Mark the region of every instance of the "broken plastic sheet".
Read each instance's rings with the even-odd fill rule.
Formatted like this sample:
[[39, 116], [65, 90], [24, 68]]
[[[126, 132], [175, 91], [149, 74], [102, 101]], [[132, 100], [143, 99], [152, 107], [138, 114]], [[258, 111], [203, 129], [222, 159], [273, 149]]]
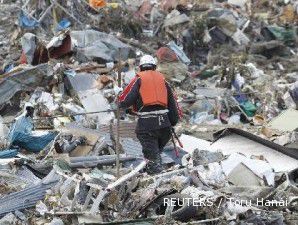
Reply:
[[8, 136], [8, 139], [10, 143], [12, 143], [14, 139], [14, 134], [15, 132], [30, 133], [33, 129], [33, 122], [31, 118], [29, 117], [25, 117], [25, 115], [22, 115], [17, 118], [16, 119], [15, 123], [11, 126]]
[[33, 132], [30, 134], [28, 134], [20, 132], [15, 132], [13, 136], [13, 140], [12, 145], [15, 145], [19, 147], [35, 153], [40, 151], [44, 149], [51, 141], [53, 141], [57, 134], [58, 133], [42, 132]]
[[31, 118], [23, 115], [16, 119], [16, 121], [12, 126], [8, 136], [8, 140], [11, 146], [17, 146], [32, 152], [38, 152], [42, 150], [55, 138], [57, 134], [56, 132], [38, 131], [33, 131], [33, 122]]

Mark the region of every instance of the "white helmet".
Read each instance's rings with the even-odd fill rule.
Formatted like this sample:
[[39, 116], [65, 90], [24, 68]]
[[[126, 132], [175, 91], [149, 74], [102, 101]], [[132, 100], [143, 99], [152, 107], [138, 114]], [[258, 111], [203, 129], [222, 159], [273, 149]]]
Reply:
[[151, 55], [145, 55], [141, 57], [139, 66], [141, 66], [147, 64], [156, 65], [156, 61], [155, 60]]
[[34, 108], [34, 104], [33, 104], [30, 102], [26, 102], [24, 106], [25, 111], [27, 108]]

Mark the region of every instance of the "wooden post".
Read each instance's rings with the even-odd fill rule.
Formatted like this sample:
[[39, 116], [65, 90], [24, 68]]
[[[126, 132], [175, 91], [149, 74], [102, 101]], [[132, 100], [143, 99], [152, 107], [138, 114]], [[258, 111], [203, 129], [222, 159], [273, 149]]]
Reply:
[[[117, 120], [117, 124], [116, 147], [116, 152], [117, 158], [116, 163], [117, 173], [117, 177], [119, 180], [120, 176], [120, 107], [119, 103], [118, 98], [119, 95], [116, 96], [117, 100], [117, 116], [116, 114]], [[119, 48], [119, 54], [118, 65], [118, 69], [117, 84], [120, 89], [121, 85], [121, 48]]]

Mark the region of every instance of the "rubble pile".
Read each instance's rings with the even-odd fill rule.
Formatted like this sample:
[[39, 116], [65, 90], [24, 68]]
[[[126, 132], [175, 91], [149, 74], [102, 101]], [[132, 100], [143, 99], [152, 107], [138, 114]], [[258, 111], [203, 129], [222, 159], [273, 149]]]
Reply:
[[[64, 0], [19, 0], [11, 1], [1, 0], [0, 6], [0, 224], [224, 224], [298, 224], [298, 6], [296, 0], [160, 0]], [[138, 69], [139, 58], [145, 54], [154, 55], [158, 61], [157, 70], [163, 73], [173, 89], [184, 114], [176, 129], [179, 139], [167, 145], [161, 156], [164, 169], [160, 174], [150, 175], [145, 172], [147, 163], [135, 133], [136, 117], [130, 110], [118, 111], [114, 86], [125, 87], [134, 77]]]

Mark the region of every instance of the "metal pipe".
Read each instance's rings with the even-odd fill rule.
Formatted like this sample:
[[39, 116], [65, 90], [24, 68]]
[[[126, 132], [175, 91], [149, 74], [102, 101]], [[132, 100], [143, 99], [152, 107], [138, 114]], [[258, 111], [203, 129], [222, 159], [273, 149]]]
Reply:
[[[101, 160], [110, 159], [114, 159], [118, 156], [114, 155], [103, 155], [101, 156], [84, 156], [74, 157], [70, 157], [70, 162], [72, 163], [86, 161], [92, 161]], [[126, 157], [126, 154], [120, 154], [120, 157]]]
[[116, 161], [119, 160], [119, 163], [122, 162], [130, 161], [135, 159], [135, 157], [124, 157], [122, 158], [108, 159], [100, 160], [90, 161], [84, 162], [86, 161], [70, 163], [70, 167], [73, 168], [85, 168], [96, 167], [100, 165], [110, 165], [118, 162]]

